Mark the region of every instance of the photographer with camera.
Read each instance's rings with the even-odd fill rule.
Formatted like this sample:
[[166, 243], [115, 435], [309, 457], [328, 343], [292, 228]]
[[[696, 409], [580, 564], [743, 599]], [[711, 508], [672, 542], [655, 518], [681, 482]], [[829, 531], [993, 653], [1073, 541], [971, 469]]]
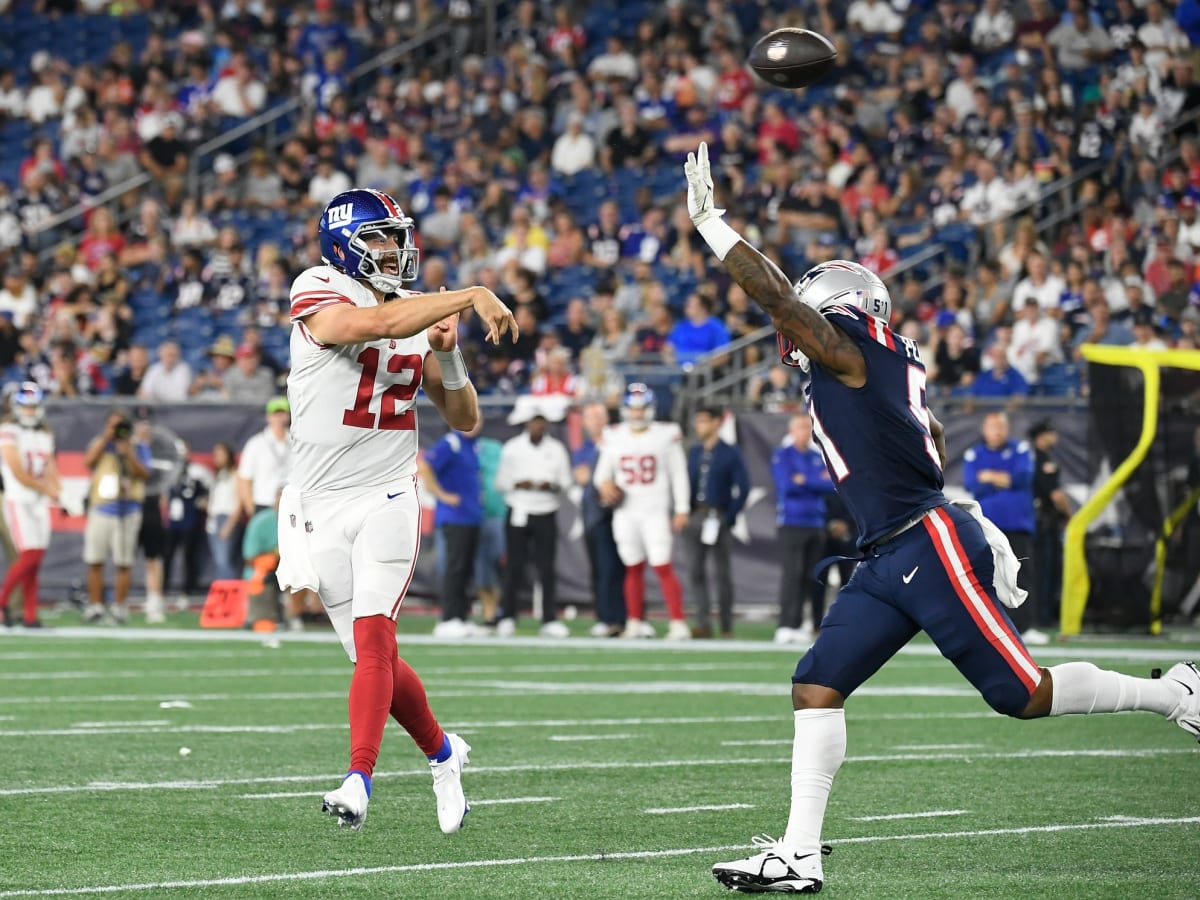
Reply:
[[[128, 620], [127, 600], [131, 579], [131, 572], [137, 550], [146, 480], [150, 474], [150, 447], [133, 441], [133, 422], [123, 411], [113, 411], [108, 417], [104, 431], [90, 442], [84, 457], [85, 465], [91, 473], [87, 519], [84, 536], [84, 561], [88, 567], [89, 605], [82, 616], [86, 623], [110, 619], [121, 624]], [[116, 569], [112, 609], [107, 615], [104, 606], [104, 566], [110, 555]]]

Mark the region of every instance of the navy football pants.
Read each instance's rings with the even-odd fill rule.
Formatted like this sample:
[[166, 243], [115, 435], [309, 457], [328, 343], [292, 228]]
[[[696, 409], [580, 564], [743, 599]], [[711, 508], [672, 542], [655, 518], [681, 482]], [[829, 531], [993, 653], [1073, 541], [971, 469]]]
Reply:
[[947, 504], [932, 511], [925, 519], [863, 559], [825, 617], [817, 641], [795, 670], [793, 683], [822, 685], [848, 697], [918, 632], [924, 630], [940, 650], [978, 690], [993, 709], [1006, 715], [1019, 715], [1042, 677], [999, 601], [993, 585], [993, 558], [979, 525], [967, 512]]

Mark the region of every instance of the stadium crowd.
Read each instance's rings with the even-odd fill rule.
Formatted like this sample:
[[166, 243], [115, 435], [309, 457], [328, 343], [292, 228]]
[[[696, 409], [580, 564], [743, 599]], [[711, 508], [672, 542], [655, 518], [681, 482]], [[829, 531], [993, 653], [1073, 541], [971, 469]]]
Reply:
[[[417, 221], [424, 262], [419, 288], [484, 282], [516, 306], [524, 335], [515, 347], [486, 351], [468, 316], [462, 334], [484, 391], [565, 393], [616, 404], [629, 371], [668, 388], [679, 370], [766, 322], [700, 249], [681, 203], [680, 162], [703, 139], [713, 147], [734, 224], [795, 274], [821, 259], [854, 257], [889, 279], [898, 302], [894, 327], [925, 345], [937, 390], [951, 394], [1076, 393], [1080, 343], [1194, 347], [1197, 339], [1200, 158], [1190, 117], [1200, 102], [1195, 70], [1200, 3], [1031, 1], [1013, 7], [995, 0], [743, 2], [502, 3], [496, 54], [485, 56], [484, 4], [476, 0], [287, 4], [272, 2], [122, 4], [43, 0], [0, 4], [0, 27], [16, 37], [0, 54], [0, 365], [10, 380], [36, 380], [53, 396], [136, 393], [148, 399], [266, 399], [287, 370], [287, 293], [293, 274], [319, 260], [310, 223], [329, 196], [354, 184], [388, 189]], [[831, 36], [841, 52], [834, 74], [807, 92], [784, 92], [758, 85], [742, 63], [748, 45], [766, 28], [803, 23]], [[771, 406], [795, 388], [758, 344], [738, 351], [760, 373], [740, 399]], [[212, 140], [273, 109], [283, 113], [273, 125], [217, 146]], [[408, 40], [416, 47], [385, 63], [376, 57]], [[1066, 193], [1048, 192], [1065, 179], [1078, 179]]]

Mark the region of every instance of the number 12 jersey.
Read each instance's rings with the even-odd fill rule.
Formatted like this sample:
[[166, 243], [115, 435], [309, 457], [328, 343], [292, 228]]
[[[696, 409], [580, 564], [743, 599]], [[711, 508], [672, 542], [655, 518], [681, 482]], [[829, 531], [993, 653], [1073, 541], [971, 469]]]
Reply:
[[[421, 385], [424, 362], [430, 348], [425, 331], [406, 339], [386, 339], [350, 345], [328, 345], [318, 341], [305, 324], [306, 317], [340, 303], [367, 308], [378, 304], [370, 288], [329, 266], [315, 266], [298, 275], [292, 286], [290, 316], [293, 324], [290, 342], [291, 370], [288, 379], [288, 394], [291, 411], [291, 469], [288, 482], [302, 491], [331, 491], [389, 483], [415, 475], [418, 445], [415, 397]], [[403, 292], [399, 298], [387, 302], [406, 302], [410, 292]]]

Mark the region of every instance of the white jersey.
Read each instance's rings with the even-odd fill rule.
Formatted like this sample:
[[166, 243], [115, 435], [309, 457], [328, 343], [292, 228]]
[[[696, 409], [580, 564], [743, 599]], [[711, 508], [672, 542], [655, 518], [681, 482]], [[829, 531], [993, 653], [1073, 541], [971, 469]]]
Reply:
[[612, 480], [625, 493], [622, 508], [637, 507], [648, 511], [686, 513], [690, 510], [690, 484], [680, 428], [673, 423], [651, 422], [646, 428], [636, 429], [625, 423], [605, 429], [593, 478], [595, 485]]
[[[55, 447], [53, 433], [42, 427], [27, 427], [13, 421], [0, 424], [0, 445], [15, 445], [26, 472], [39, 479], [45, 474], [48, 463], [54, 454]], [[28, 504], [49, 503], [49, 498], [40, 492], [20, 483], [7, 463], [0, 458], [0, 474], [3, 478], [6, 499], [17, 503]]]
[[415, 476], [418, 445], [415, 399], [420, 387], [425, 359], [431, 348], [425, 331], [405, 339], [387, 339], [351, 345], [326, 345], [317, 340], [303, 322], [308, 315], [342, 303], [365, 308], [378, 305], [371, 289], [329, 266], [315, 266], [297, 276], [291, 290], [291, 369], [288, 379], [288, 394], [291, 411], [291, 467], [288, 482], [302, 491], [329, 491], [383, 484]]

